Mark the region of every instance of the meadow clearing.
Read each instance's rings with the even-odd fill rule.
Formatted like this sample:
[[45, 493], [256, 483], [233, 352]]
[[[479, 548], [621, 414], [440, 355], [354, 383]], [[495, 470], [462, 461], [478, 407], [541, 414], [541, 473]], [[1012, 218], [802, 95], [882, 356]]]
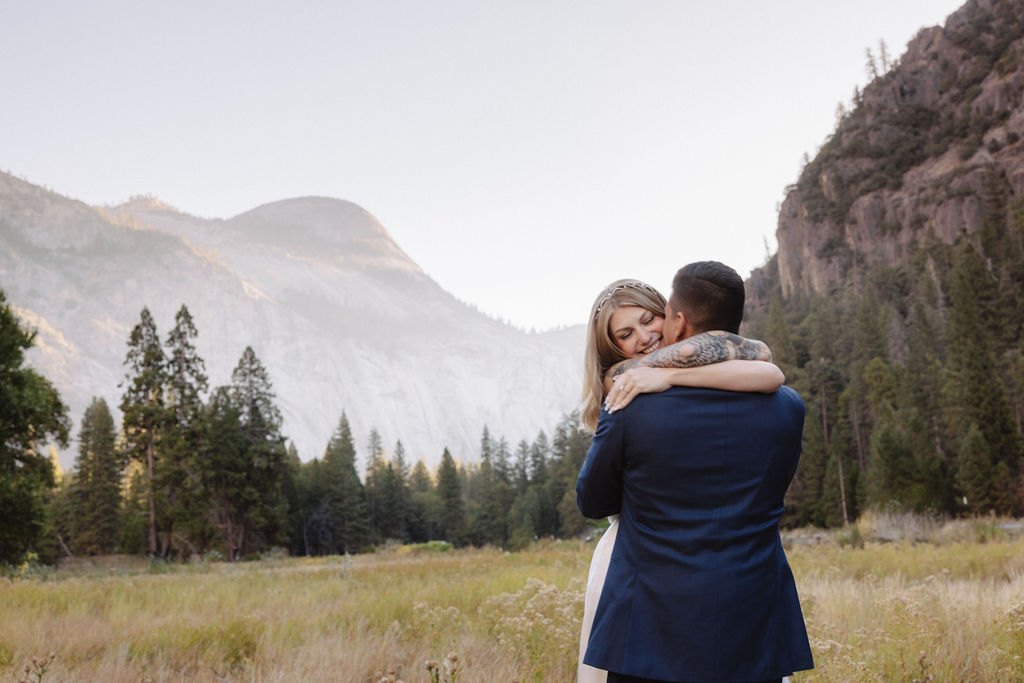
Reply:
[[[272, 558], [246, 563], [151, 564], [141, 558], [77, 564], [57, 570], [25, 566], [0, 583], [0, 681], [197, 681], [432, 681], [425, 662], [436, 660], [439, 681], [574, 681], [584, 582], [594, 543], [549, 540], [516, 554], [493, 549], [440, 550], [437, 546], [397, 546], [377, 553], [346, 558]], [[801, 595], [817, 669], [794, 676], [794, 683], [825, 681], [1024, 681], [1024, 541], [992, 521], [979, 520], [891, 529], [893, 521], [869, 517], [856, 530], [834, 533], [805, 531], [787, 535], [788, 552]], [[451, 652], [457, 656], [454, 675], [449, 676], [444, 662]], [[896, 535], [903, 538], [890, 542], [862, 540]]]

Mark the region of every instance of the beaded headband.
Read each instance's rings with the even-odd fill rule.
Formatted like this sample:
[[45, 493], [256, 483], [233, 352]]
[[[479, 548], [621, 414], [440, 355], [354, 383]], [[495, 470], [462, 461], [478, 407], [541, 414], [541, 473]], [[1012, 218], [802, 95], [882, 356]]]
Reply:
[[618, 285], [606, 291], [605, 295], [600, 299], [595, 309], [593, 320], [596, 321], [601, 311], [604, 307], [617, 291], [628, 289], [635, 289], [645, 291], [653, 294], [657, 296], [658, 292], [655, 288], [645, 283], [635, 281]]

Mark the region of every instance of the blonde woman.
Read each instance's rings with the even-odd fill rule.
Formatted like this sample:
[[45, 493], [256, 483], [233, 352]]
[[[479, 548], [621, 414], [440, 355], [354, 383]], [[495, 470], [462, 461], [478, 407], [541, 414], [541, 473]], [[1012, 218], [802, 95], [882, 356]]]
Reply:
[[[585, 352], [584, 385], [581, 421], [591, 432], [595, 429], [603, 403], [612, 411], [623, 409], [637, 394], [663, 391], [672, 385], [770, 393], [782, 386], [784, 377], [779, 368], [770, 362], [770, 351], [763, 343], [723, 332], [704, 333], [672, 345], [665, 344], [662, 335], [666, 300], [656, 289], [638, 280], [624, 279], [611, 283], [596, 298], [590, 314]], [[608, 673], [584, 664], [583, 659], [618, 529], [618, 516], [612, 516], [610, 525], [598, 543], [589, 570], [580, 641], [578, 683], [605, 683]], [[635, 367], [613, 378], [606, 375], [620, 361], [652, 355], [658, 351], [657, 367]]]

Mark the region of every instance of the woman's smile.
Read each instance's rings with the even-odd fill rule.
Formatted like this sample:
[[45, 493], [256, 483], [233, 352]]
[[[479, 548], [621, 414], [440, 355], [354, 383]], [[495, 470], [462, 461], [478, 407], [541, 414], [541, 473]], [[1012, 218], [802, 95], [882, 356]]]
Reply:
[[659, 349], [662, 345], [662, 340], [659, 336], [653, 343], [646, 347], [638, 351], [638, 355], [646, 355], [651, 353]]

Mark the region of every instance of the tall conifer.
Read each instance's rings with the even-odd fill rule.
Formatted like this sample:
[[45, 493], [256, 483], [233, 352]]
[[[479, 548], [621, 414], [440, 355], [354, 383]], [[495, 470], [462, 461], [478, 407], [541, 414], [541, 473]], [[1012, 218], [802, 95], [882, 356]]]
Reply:
[[205, 364], [194, 346], [198, 333], [187, 307], [182, 305], [175, 317], [175, 325], [165, 340], [166, 370], [165, 404], [167, 409], [167, 420], [162, 439], [161, 459], [157, 467], [157, 487], [167, 508], [160, 521], [164, 547], [169, 545], [173, 526], [178, 528], [178, 537], [190, 545], [189, 552], [201, 553], [204, 540], [209, 534], [204, 513], [205, 501], [200, 485], [198, 457], [203, 396], [208, 388]]
[[958, 465], [956, 480], [971, 513], [982, 514], [994, 509], [995, 503], [996, 482], [995, 478], [996, 472], [992, 462], [989, 446], [977, 425], [972, 423], [960, 443]]
[[446, 448], [443, 452], [437, 475], [437, 491], [440, 504], [438, 530], [440, 536], [451, 543], [460, 544], [462, 539], [464, 518], [463, 504], [458, 471], [450, 452]]
[[130, 457], [143, 464], [145, 469], [149, 515], [148, 543], [150, 557], [158, 556], [157, 535], [157, 508], [155, 476], [161, 427], [166, 423], [167, 414], [164, 404], [164, 393], [166, 385], [166, 360], [152, 316], [147, 308], [143, 308], [140, 315], [140, 321], [132, 330], [128, 343], [128, 352], [124, 363], [128, 368], [125, 380], [127, 384], [120, 406], [126, 450]]
[[77, 553], [91, 555], [117, 552], [121, 532], [121, 485], [124, 466], [123, 456], [116, 447], [114, 420], [103, 398], [94, 398], [82, 417], [79, 436], [79, 452], [76, 462], [76, 475], [71, 491], [71, 523], [73, 536], [71, 543]]
[[370, 525], [365, 492], [356, 470], [356, 454], [351, 429], [344, 411], [325, 452], [324, 459], [324, 474], [327, 484], [327, 498], [330, 507], [334, 540], [338, 552], [355, 553], [368, 542]]
[[1021, 441], [999, 378], [990, 344], [990, 329], [984, 322], [992, 285], [991, 276], [977, 251], [969, 243], [961, 248], [952, 271], [948, 335], [951, 346], [964, 345], [963, 352], [950, 354], [948, 365], [950, 376], [947, 395], [947, 411], [953, 431], [963, 439], [972, 423], [977, 426], [989, 447], [994, 467], [1004, 463], [1012, 479], [1016, 479], [1021, 451]]

